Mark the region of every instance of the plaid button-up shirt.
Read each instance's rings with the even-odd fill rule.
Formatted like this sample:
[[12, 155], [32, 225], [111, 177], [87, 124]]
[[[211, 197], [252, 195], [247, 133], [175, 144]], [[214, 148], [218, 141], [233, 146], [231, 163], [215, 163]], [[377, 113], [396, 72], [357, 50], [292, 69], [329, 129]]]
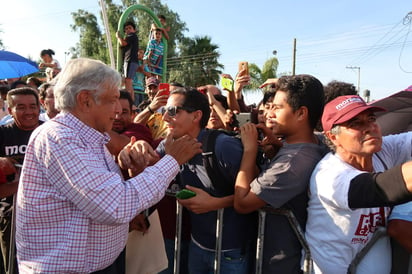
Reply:
[[156, 203], [162, 198], [169, 183], [179, 171], [178, 163], [170, 156], [163, 157], [156, 165], [147, 168], [138, 176], [124, 182], [118, 167], [105, 147], [108, 137], [83, 123], [70, 113], [64, 113], [35, 130], [32, 135], [27, 149], [17, 197], [16, 242], [20, 273], [86, 273], [105, 268], [113, 262], [124, 248], [127, 238], [129, 221], [138, 213]]

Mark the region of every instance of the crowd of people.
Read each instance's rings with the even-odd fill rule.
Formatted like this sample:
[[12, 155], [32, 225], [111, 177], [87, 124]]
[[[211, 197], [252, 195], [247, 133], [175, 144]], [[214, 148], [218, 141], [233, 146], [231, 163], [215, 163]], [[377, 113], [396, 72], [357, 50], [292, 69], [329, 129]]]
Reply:
[[[412, 253], [412, 132], [382, 137], [375, 113], [386, 109], [367, 104], [358, 94], [354, 85], [336, 80], [324, 86], [315, 76], [304, 74], [268, 79], [261, 86], [265, 91], [259, 104], [247, 106], [242, 91], [250, 83], [250, 76], [242, 70], [234, 77], [223, 73], [222, 78], [233, 80], [233, 89], [221, 89], [213, 84], [189, 88], [182, 83], [161, 83], [161, 37], [170, 31], [162, 20], [163, 27], [152, 26], [153, 36], [146, 51], [139, 49], [136, 27], [131, 21], [124, 24], [124, 34], [115, 34], [124, 52], [123, 75], [99, 61], [86, 58], [71, 59], [62, 69], [50, 49], [41, 52], [42, 65], [48, 74], [44, 83], [35, 78], [11, 79], [1, 85], [3, 108], [0, 130], [0, 225], [1, 273], [9, 273], [10, 269], [23, 273], [174, 273], [176, 228], [182, 228], [179, 252], [179, 273], [214, 273], [218, 257], [220, 273], [253, 273], [260, 262], [262, 273], [302, 273], [304, 252], [296, 229], [303, 231], [310, 251], [314, 273], [347, 273], [350, 265], [381, 227], [388, 230], [356, 265], [358, 273], [405, 273], [406, 263], [399, 267], [392, 256], [393, 247], [398, 245], [403, 255]], [[264, 226], [263, 251], [261, 261], [256, 260], [259, 221], [257, 212], [266, 208], [282, 209], [291, 213], [298, 221], [293, 225], [286, 216], [268, 211]], [[239, 123], [238, 113], [248, 113], [251, 122]], [[180, 224], [176, 226], [177, 205], [182, 206]], [[158, 241], [152, 246], [143, 239], [154, 236]], [[215, 231], [221, 223], [220, 242]], [[183, 189], [188, 197], [178, 195]]]

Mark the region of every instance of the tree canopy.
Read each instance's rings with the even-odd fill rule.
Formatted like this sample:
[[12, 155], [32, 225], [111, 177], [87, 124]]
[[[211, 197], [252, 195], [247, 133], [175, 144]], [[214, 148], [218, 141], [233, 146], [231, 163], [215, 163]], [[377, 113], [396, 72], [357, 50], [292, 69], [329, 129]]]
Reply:
[[[178, 14], [170, 9], [166, 4], [162, 4], [160, 0], [144, 0], [136, 1], [124, 0], [120, 5], [116, 4], [111, 0], [105, 1], [108, 22], [113, 48], [117, 48], [117, 41], [115, 36], [118, 26], [119, 19], [122, 14], [129, 6], [138, 4], [145, 6], [156, 14], [165, 16], [167, 24], [170, 27], [168, 45], [168, 80], [179, 82], [188, 85], [195, 86], [199, 84], [216, 84], [219, 78], [223, 65], [218, 62], [219, 54], [217, 45], [212, 43], [212, 38], [207, 36], [190, 38], [184, 36], [184, 32], [188, 30], [185, 23], [181, 20]], [[71, 26], [74, 31], [79, 31], [79, 41], [74, 47], [70, 49], [72, 57], [88, 57], [98, 59], [106, 63], [110, 60], [107, 44], [107, 38], [103, 29], [99, 23], [96, 15], [84, 10], [79, 10], [72, 13], [74, 23]], [[145, 48], [149, 39], [149, 32], [153, 21], [147, 13], [143, 12], [132, 12], [127, 20], [135, 21], [138, 31], [140, 48]]]

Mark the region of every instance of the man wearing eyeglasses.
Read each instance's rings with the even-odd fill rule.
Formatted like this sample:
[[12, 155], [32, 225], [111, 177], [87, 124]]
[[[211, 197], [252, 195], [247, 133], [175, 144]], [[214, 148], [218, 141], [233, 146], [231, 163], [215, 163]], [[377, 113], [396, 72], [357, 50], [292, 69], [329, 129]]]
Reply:
[[[233, 207], [233, 195], [224, 194], [219, 185], [212, 183], [204, 166], [202, 154], [199, 153], [181, 166], [179, 175], [177, 179], [183, 187], [195, 192], [195, 197], [177, 200], [189, 210], [191, 222], [191, 241], [189, 249], [188, 267], [190, 273], [210, 273], [214, 271], [214, 264], [216, 241], [216, 230], [217, 210], [224, 208], [220, 273], [250, 273], [251, 251], [251, 244], [255, 234], [256, 216], [252, 214], [237, 214]], [[206, 131], [205, 127], [210, 115], [210, 107], [207, 97], [195, 89], [176, 88], [171, 93], [163, 112], [163, 116], [174, 139], [187, 135], [202, 141]], [[217, 158], [218, 167], [224, 178], [218, 184], [226, 183], [233, 187], [238, 172], [243, 151], [240, 139], [223, 134], [217, 136], [214, 152]], [[139, 157], [133, 157], [142, 152], [142, 147], [137, 145], [132, 147], [124, 162], [138, 161]], [[156, 149], [159, 155], [165, 155], [165, 144], [163, 140]]]
[[[218, 187], [214, 186], [208, 176], [204, 166], [202, 155], [198, 154], [187, 162], [181, 167], [180, 176], [181, 184], [191, 191], [195, 192], [196, 196], [185, 200], [179, 199], [180, 203], [190, 211], [191, 223], [191, 241], [189, 249], [189, 273], [208, 273], [213, 272], [213, 264], [215, 253], [216, 227], [217, 210], [224, 208], [221, 266], [221, 273], [249, 273], [249, 265], [250, 259], [249, 252], [254, 222], [253, 215], [235, 213], [233, 206], [233, 195], [225, 196]], [[163, 118], [172, 132], [174, 139], [186, 135], [202, 140], [210, 114], [210, 107], [206, 96], [194, 89], [185, 89], [181, 88], [172, 91], [164, 110]], [[215, 154], [218, 160], [220, 170], [225, 177], [223, 181], [234, 186], [234, 182], [239, 169], [242, 152], [242, 146], [239, 139], [222, 134], [217, 137], [215, 149]], [[164, 155], [164, 141], [156, 148], [160, 155]], [[206, 262], [201, 258], [207, 258]]]
[[193, 138], [187, 136], [173, 140], [171, 135], [165, 141], [166, 155], [151, 168], [145, 169], [139, 174], [127, 180], [123, 179], [119, 168], [105, 146], [109, 139], [107, 132], [112, 129], [114, 119], [121, 110], [119, 99], [120, 74], [100, 61], [84, 58], [71, 59], [60, 73], [54, 89], [57, 107], [61, 113], [34, 131], [28, 144], [17, 197], [16, 212], [16, 246], [20, 273], [124, 273], [124, 248], [128, 237], [129, 223], [138, 213], [155, 204], [163, 197], [170, 181], [178, 174], [180, 165], [201, 151], [199, 143]]

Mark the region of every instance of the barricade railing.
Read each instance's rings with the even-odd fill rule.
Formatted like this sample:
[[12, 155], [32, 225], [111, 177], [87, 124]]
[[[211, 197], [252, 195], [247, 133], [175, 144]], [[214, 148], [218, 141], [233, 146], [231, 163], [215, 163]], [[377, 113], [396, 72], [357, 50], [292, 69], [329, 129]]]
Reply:
[[[182, 222], [183, 208], [181, 204], [176, 200], [176, 228], [175, 241], [174, 264], [174, 273], [180, 273], [180, 258], [181, 250], [182, 228]], [[216, 236], [215, 254], [214, 263], [214, 274], [220, 274], [221, 256], [222, 245], [223, 227], [223, 222], [224, 208], [217, 210]], [[167, 190], [166, 195], [174, 197], [176, 196], [176, 192], [171, 190]]]
[[264, 241], [264, 235], [266, 219], [266, 215], [269, 214], [283, 215], [283, 216], [287, 217], [289, 223], [300, 243], [305, 254], [303, 268], [303, 273], [308, 274], [313, 273], [313, 264], [310, 251], [309, 246], [305, 238], [304, 233], [301, 227], [294, 214], [291, 210], [279, 208], [275, 208], [268, 206], [259, 209], [258, 237], [257, 239], [256, 260], [256, 264], [255, 268], [256, 274], [261, 274], [262, 272], [263, 255]]
[[[256, 257], [256, 264], [255, 268], [256, 274], [261, 274], [262, 272], [264, 237], [266, 214], [272, 214], [283, 215], [287, 218], [305, 253], [303, 269], [304, 273], [307, 274], [312, 273], [313, 267], [310, 250], [304, 236], [304, 233], [299, 223], [291, 210], [283, 209], [276, 209], [268, 206], [258, 210], [259, 216], [257, 244]], [[180, 271], [181, 234], [182, 230], [182, 207], [176, 199], [176, 231], [175, 240], [174, 273], [179, 273]], [[215, 260], [214, 263], [214, 274], [220, 274], [221, 247], [222, 241], [223, 217], [224, 209], [219, 209], [217, 212], [216, 235]], [[175, 197], [176, 192], [169, 190], [167, 190], [166, 195]]]
[[223, 229], [223, 222], [224, 208], [220, 208], [222, 209], [218, 209], [217, 213], [216, 232], [216, 243], [215, 252], [214, 269], [214, 273], [216, 274], [220, 274], [221, 256], [222, 247]]
[[387, 235], [385, 227], [377, 227], [377, 228], [372, 237], [369, 241], [356, 255], [349, 266], [348, 269], [347, 273], [350, 274], [355, 274], [356, 272], [357, 267], [361, 261], [376, 242], [382, 237]]
[[[13, 274], [17, 272], [15, 268], [16, 256], [15, 238], [16, 230], [16, 212], [17, 198], [17, 194], [16, 192], [13, 196], [12, 210], [11, 212], [12, 216], [11, 223], [10, 240], [8, 263], [8, 269], [7, 273], [9, 274]], [[14, 164], [15, 167], [17, 171], [14, 181], [19, 181], [20, 177], [20, 174], [22, 166], [21, 164]]]
[[[262, 272], [264, 237], [266, 214], [272, 214], [283, 215], [287, 218], [305, 253], [304, 265], [303, 268], [305, 274], [312, 273], [313, 266], [309, 247], [305, 239], [303, 230], [292, 211], [285, 209], [276, 209], [268, 206], [259, 210], [258, 236], [257, 239], [256, 262], [255, 270], [257, 274], [261, 274]], [[177, 208], [176, 213], [176, 226], [175, 245], [174, 268], [174, 273], [179, 273], [180, 267], [181, 236], [182, 226], [182, 206], [176, 201]], [[217, 213], [216, 234], [215, 260], [214, 263], [214, 273], [219, 274], [220, 272], [221, 249], [222, 239], [223, 217], [224, 209], [219, 209]], [[171, 191], [167, 191], [167, 196], [175, 196], [176, 192]]]
[[176, 199], [176, 224], [175, 243], [174, 264], [174, 273], [180, 273], [180, 260], [181, 248], [182, 228], [182, 221], [183, 207]]
[[[303, 271], [304, 274], [309, 274], [313, 273], [313, 263], [309, 246], [305, 238], [304, 232], [294, 214], [291, 210], [279, 208], [275, 208], [268, 206], [266, 206], [258, 210], [258, 215], [259, 219], [258, 224], [258, 230], [256, 246], [256, 257], [255, 274], [261, 274], [262, 272], [265, 231], [266, 215], [271, 214], [281, 215], [286, 217], [298, 240], [301, 245], [304, 252]], [[182, 210], [183, 208], [176, 199], [176, 231], [175, 240], [174, 273], [180, 273], [180, 259], [181, 243], [182, 221]], [[354, 274], [359, 263], [371, 248], [381, 237], [386, 235], [386, 227], [378, 227], [371, 239], [367, 244], [355, 257], [348, 268], [348, 274]], [[217, 211], [216, 236], [215, 258], [214, 265], [214, 274], [220, 274], [220, 267], [223, 227], [223, 218], [224, 208]], [[167, 190], [166, 195], [175, 197], [176, 192]]]

